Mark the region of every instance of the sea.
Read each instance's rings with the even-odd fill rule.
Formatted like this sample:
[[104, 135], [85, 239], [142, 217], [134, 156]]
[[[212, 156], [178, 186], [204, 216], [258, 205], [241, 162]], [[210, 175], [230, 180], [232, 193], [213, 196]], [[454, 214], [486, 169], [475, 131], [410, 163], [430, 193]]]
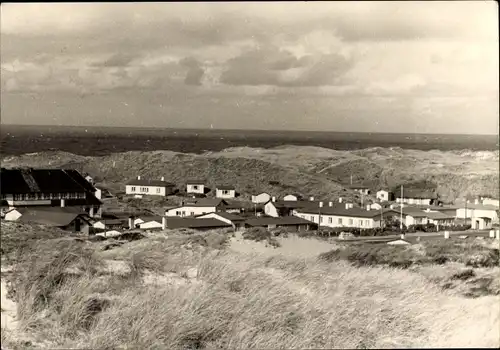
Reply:
[[285, 145], [306, 146], [314, 146], [339, 150], [352, 150], [376, 147], [397, 147], [405, 149], [455, 151], [499, 151], [499, 135], [415, 134], [364, 133], [352, 132], [285, 131], [193, 129], [134, 128], [118, 127], [47, 126], [6, 125], [2, 124], [0, 130], [2, 157], [45, 151], [62, 151], [87, 156], [103, 156], [118, 152], [137, 151], [170, 150], [176, 152], [200, 154], [207, 152], [215, 152], [234, 147], [272, 148]]

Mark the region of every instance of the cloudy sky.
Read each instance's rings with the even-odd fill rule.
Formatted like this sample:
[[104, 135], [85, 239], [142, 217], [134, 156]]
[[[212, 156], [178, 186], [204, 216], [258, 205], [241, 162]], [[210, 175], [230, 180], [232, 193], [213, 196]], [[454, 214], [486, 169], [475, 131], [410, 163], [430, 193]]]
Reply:
[[494, 134], [498, 132], [499, 62], [497, 3], [493, 1], [401, 2], [196, 3], [1, 4], [1, 123], [28, 124], [184, 127], [197, 127], [342, 131]]

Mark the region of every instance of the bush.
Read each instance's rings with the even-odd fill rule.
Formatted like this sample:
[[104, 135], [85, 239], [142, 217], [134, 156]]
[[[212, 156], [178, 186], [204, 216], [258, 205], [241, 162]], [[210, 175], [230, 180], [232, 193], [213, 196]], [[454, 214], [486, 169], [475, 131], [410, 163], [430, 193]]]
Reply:
[[242, 235], [244, 239], [257, 241], [257, 242], [265, 240], [271, 238], [271, 233], [266, 229], [262, 227], [255, 227], [245, 230]]

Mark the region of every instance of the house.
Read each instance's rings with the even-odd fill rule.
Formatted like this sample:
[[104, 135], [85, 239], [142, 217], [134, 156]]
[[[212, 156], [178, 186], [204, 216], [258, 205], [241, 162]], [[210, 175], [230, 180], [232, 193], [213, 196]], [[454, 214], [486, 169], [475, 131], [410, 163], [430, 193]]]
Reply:
[[373, 204], [369, 204], [369, 209], [374, 210], [381, 210], [383, 208], [381, 204], [377, 203], [371, 203]]
[[251, 203], [262, 204], [269, 202], [271, 199], [271, 195], [270, 195], [267, 193], [264, 192], [257, 195], [252, 195], [251, 201], [253, 202]]
[[170, 217], [188, 217], [192, 217], [200, 215], [214, 212], [225, 211], [225, 209], [229, 204], [223, 199], [202, 198], [200, 199], [194, 199], [183, 201], [180, 206], [170, 208], [165, 211], [165, 216]]
[[127, 220], [120, 219], [116, 218], [105, 218], [107, 219], [102, 219], [95, 222], [93, 225], [94, 228], [104, 230], [110, 230], [121, 229], [126, 228], [128, 224]]
[[231, 225], [232, 225], [233, 229], [237, 231], [243, 230], [245, 226], [244, 224], [246, 219], [245, 218], [235, 214], [224, 212], [215, 212], [211, 213], [203, 214], [195, 218], [199, 219], [203, 219], [210, 218], [225, 222]]
[[288, 194], [283, 197], [283, 201], [297, 201], [302, 200], [302, 197], [300, 195], [296, 194]]
[[381, 227], [381, 224], [386, 217], [395, 213], [393, 210], [371, 210], [363, 208], [354, 207], [352, 204], [346, 203], [336, 203], [332, 206], [322, 207], [320, 211], [316, 208], [302, 208], [294, 211], [294, 215], [309, 220], [322, 226], [331, 227], [353, 227], [363, 229]]
[[480, 230], [491, 229], [492, 227], [492, 221], [490, 217], [473, 217], [471, 221], [471, 228], [476, 230]]
[[256, 218], [250, 219], [245, 222], [245, 227], [249, 228], [254, 227], [264, 227], [268, 229], [279, 228], [285, 228], [290, 231], [307, 231], [312, 230], [317, 228], [317, 225], [305, 219], [299, 217], [291, 216], [285, 217], [266, 217]]
[[304, 207], [308, 207], [319, 208], [320, 202], [312, 200], [308, 201], [290, 201], [292, 200], [284, 201], [276, 201], [275, 196], [271, 200], [264, 205], [264, 213], [268, 216], [275, 217], [292, 216], [294, 210], [300, 208]]
[[24, 168], [6, 169], [2, 168], [0, 174], [0, 183], [2, 207], [7, 210], [17, 207], [76, 207], [89, 214], [90, 217], [100, 217], [102, 209], [102, 202], [95, 196], [96, 190], [79, 172], [73, 169], [42, 169]]
[[14, 211], [20, 214], [14, 221], [23, 223], [36, 224], [52, 227], [56, 227], [71, 232], [87, 234], [89, 233], [89, 228], [92, 224], [92, 220], [88, 214], [74, 209], [66, 209], [46, 207], [24, 207], [22, 208], [15, 208]]
[[231, 198], [235, 198], [236, 196], [236, 191], [234, 187], [235, 186], [230, 186], [222, 185], [216, 187], [216, 198], [224, 198], [226, 199]]
[[499, 219], [497, 211], [498, 207], [491, 205], [486, 205], [478, 203], [479, 204], [473, 203], [461, 203], [456, 205], [457, 209], [456, 210], [456, 218], [470, 218], [473, 220], [476, 218], [489, 218], [492, 223], [498, 223]]
[[394, 194], [391, 192], [387, 190], [383, 190], [383, 189], [376, 192], [376, 198], [381, 202], [388, 202], [394, 200]]
[[163, 229], [179, 229], [184, 228], [193, 229], [199, 231], [207, 231], [217, 229], [225, 229], [233, 227], [230, 223], [213, 218], [191, 218], [169, 217], [165, 217], [164, 215], [162, 223]]
[[495, 198], [487, 196], [481, 196], [481, 200], [483, 205], [490, 205], [498, 207], [500, 207], [500, 200], [497, 198]]
[[454, 215], [450, 215], [439, 211], [432, 211], [429, 209], [425, 211], [426, 215], [427, 215], [428, 223], [436, 225], [437, 227], [442, 226], [448, 226], [453, 225], [455, 221], [455, 217]]
[[141, 176], [138, 176], [137, 179], [130, 181], [126, 184], [126, 194], [131, 195], [141, 196], [146, 195], [163, 196], [164, 197], [173, 194], [175, 189], [175, 185], [171, 183], [165, 181], [164, 176], [159, 180], [155, 180], [141, 179]]
[[188, 180], [186, 184], [186, 192], [189, 194], [204, 194], [205, 192], [205, 187], [204, 183], [206, 183], [202, 180]]
[[227, 204], [225, 205], [223, 210], [228, 213], [240, 214], [244, 212], [246, 207], [247, 206], [238, 201], [226, 201]]
[[438, 199], [436, 194], [428, 190], [414, 189], [407, 189], [403, 188], [403, 192], [401, 197], [401, 191], [399, 188], [395, 193], [395, 198], [397, 203], [411, 204], [420, 205], [433, 205], [438, 203], [437, 199]]
[[347, 185], [347, 188], [364, 195], [369, 195], [370, 193], [371, 192], [369, 187], [359, 184], [355, 184], [353, 185]]
[[146, 216], [141, 218], [142, 223], [138, 223], [138, 227], [141, 229], [162, 229], [162, 216]]

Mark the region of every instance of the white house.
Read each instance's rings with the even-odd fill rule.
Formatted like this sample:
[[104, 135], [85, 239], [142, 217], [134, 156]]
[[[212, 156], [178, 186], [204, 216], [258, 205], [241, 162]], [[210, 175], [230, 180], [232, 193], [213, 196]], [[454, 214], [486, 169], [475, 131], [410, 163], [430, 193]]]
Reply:
[[490, 205], [498, 207], [500, 207], [500, 200], [496, 198], [488, 197], [484, 197], [484, 195], [481, 199], [483, 205]]
[[208, 213], [224, 211], [228, 203], [222, 199], [203, 198], [196, 200], [188, 200], [184, 202], [179, 206], [172, 208], [167, 209], [165, 212], [165, 216], [170, 217], [192, 217]]
[[437, 195], [430, 191], [414, 189], [403, 189], [403, 193], [399, 190], [395, 193], [396, 203], [402, 203], [412, 205], [425, 205], [429, 206], [435, 204], [437, 200]]
[[109, 229], [120, 229], [126, 226], [126, 224], [123, 220], [119, 219], [101, 219], [101, 220], [94, 222], [93, 227], [99, 229], [104, 229], [102, 230]]
[[352, 227], [364, 229], [380, 227], [383, 218], [385, 218], [387, 214], [394, 214], [394, 211], [390, 210], [386, 210], [382, 212], [375, 210], [368, 210], [363, 208], [353, 207], [353, 205], [349, 203], [336, 203], [335, 205], [331, 206], [322, 207], [320, 211], [316, 209], [308, 208], [302, 208], [294, 210], [294, 215], [298, 216], [304, 219], [309, 220], [322, 226], [333, 227]]
[[203, 214], [195, 218], [200, 219], [205, 219], [210, 218], [218, 220], [229, 224], [233, 226], [233, 228], [237, 231], [244, 229], [244, 224], [246, 219], [238, 215], [230, 213], [224, 212], [215, 212], [211, 213]]
[[143, 222], [138, 225], [140, 229], [162, 229], [163, 227], [162, 216], [152, 216], [150, 217], [144, 217], [142, 218]]
[[493, 205], [488, 205], [472, 203], [461, 203], [458, 207], [456, 214], [456, 218], [470, 218], [473, 220], [476, 218], [489, 218], [493, 223], [497, 223], [499, 220], [497, 212], [498, 209], [499, 208]]
[[235, 190], [234, 186], [217, 186], [216, 191], [216, 198], [227, 198], [225, 199], [231, 198], [235, 198], [236, 194], [236, 190]]
[[364, 195], [369, 195], [370, 193], [370, 188], [366, 186], [358, 184], [354, 184], [356, 185], [348, 185], [347, 187], [354, 191]]
[[271, 199], [271, 195], [267, 193], [264, 192], [257, 195], [252, 195], [252, 203], [260, 204], [261, 203], [266, 203], [270, 201]]
[[204, 194], [205, 192], [205, 188], [204, 181], [200, 180], [188, 180], [186, 184], [186, 191], [187, 193], [200, 194]]
[[162, 196], [166, 196], [170, 195], [174, 193], [175, 185], [171, 183], [165, 181], [164, 176], [159, 180], [151, 180], [141, 179], [141, 176], [138, 176], [137, 179], [133, 180], [126, 184], [126, 194], [134, 195], [139, 196], [147, 195]]
[[382, 205], [381, 205], [378, 203], [373, 203], [369, 205], [369, 209], [374, 210], [380, 210], [382, 209]]
[[389, 201], [393, 200], [393, 193], [389, 191], [385, 190], [380, 190], [376, 192], [376, 197], [378, 200], [382, 202]]

